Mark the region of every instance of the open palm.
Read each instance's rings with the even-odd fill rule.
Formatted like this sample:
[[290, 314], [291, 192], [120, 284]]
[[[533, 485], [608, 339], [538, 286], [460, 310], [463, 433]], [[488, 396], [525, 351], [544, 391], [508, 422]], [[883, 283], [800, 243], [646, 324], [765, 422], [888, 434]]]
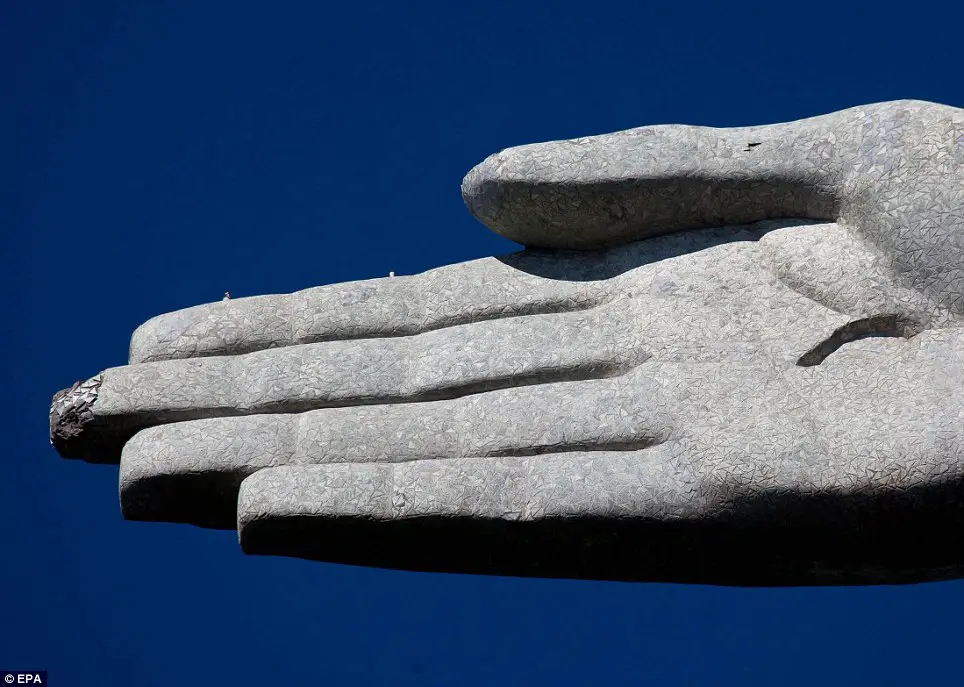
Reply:
[[120, 501], [125, 517], [238, 529], [244, 551], [411, 569], [611, 579], [773, 584], [904, 582], [960, 576], [964, 557], [951, 543], [964, 532], [962, 420], [964, 229], [964, 110], [900, 100], [785, 124], [737, 129], [665, 126], [509, 149], [482, 162], [462, 182], [467, 205], [489, 227], [529, 247], [520, 253], [448, 266], [413, 276], [337, 284], [291, 294], [228, 300], [155, 317], [134, 332], [129, 363], [56, 395], [51, 409], [51, 440], [63, 456], [120, 464]]

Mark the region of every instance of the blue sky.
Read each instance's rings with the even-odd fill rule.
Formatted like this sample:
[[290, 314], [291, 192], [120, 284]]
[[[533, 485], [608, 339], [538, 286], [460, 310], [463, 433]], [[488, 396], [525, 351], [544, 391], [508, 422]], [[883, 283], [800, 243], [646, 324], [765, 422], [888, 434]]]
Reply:
[[918, 685], [959, 683], [964, 582], [876, 588], [753, 589], [512, 579], [393, 572], [242, 555], [233, 533], [121, 520], [117, 496], [117, 468], [61, 461], [47, 442], [47, 409], [53, 392], [125, 360], [131, 332], [154, 314], [233, 296], [287, 292], [327, 283], [407, 273], [517, 249], [473, 220], [461, 202], [462, 174], [489, 154], [509, 146], [662, 123], [734, 126], [790, 120], [877, 101], [914, 97], [964, 107], [959, 38], [964, 9], [874, 3], [570, 2], [258, 2], [7, 0], [0, 8], [0, 212], [4, 266], [0, 279], [9, 298], [2, 347], [10, 446], [0, 460], [1, 599], [0, 668], [47, 669], [55, 685], [561, 685]]

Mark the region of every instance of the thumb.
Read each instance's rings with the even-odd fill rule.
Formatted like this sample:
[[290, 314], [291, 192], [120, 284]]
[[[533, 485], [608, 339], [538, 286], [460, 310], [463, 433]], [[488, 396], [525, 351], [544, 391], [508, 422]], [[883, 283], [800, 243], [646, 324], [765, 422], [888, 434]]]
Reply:
[[836, 211], [835, 191], [842, 173], [832, 136], [841, 119], [852, 118], [853, 112], [846, 111], [790, 123], [738, 128], [718, 128], [676, 125], [651, 126], [603, 135], [513, 147], [491, 156], [467, 173], [462, 185], [463, 198], [471, 212], [488, 227], [508, 238], [528, 246], [587, 249], [628, 242], [678, 230], [754, 222], [767, 218], [790, 217], [832, 220]]

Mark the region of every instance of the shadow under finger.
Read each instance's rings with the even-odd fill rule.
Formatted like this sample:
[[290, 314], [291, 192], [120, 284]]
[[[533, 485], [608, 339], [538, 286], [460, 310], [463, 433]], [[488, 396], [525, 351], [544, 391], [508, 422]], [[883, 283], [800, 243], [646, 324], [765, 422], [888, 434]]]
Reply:
[[[964, 552], [957, 544], [964, 532], [964, 483], [956, 480], [899, 491], [805, 494], [782, 491], [768, 491], [730, 504], [724, 512], [683, 518], [607, 517], [587, 513], [570, 517], [554, 515], [532, 519], [442, 513], [395, 519], [361, 509], [346, 513], [297, 504], [298, 480], [293, 476], [286, 480], [258, 480], [260, 511], [242, 491], [239, 516], [240, 545], [246, 554], [286, 556], [325, 562], [416, 571], [598, 580], [687, 583], [741, 586], [785, 586], [902, 584], [953, 579], [964, 576]], [[286, 485], [292, 489], [270, 493]]]

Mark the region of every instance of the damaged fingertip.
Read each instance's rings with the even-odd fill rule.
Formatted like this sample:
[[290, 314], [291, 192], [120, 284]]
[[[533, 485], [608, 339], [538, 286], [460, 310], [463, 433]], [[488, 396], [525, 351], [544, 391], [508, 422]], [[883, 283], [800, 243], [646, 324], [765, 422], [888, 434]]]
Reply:
[[97, 399], [98, 393], [103, 380], [103, 372], [86, 380], [79, 380], [70, 387], [57, 392], [52, 399], [49, 414], [49, 440], [61, 457], [70, 459], [77, 458], [84, 458], [85, 429], [94, 419], [92, 408]]

